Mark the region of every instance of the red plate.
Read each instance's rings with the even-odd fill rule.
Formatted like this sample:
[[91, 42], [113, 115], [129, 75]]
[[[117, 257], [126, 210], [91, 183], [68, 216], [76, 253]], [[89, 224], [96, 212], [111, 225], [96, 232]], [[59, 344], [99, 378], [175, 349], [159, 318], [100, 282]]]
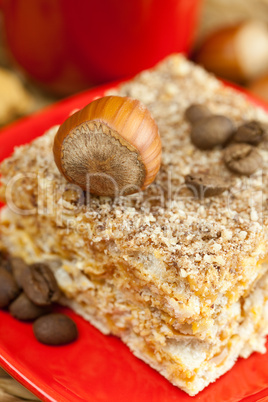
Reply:
[[[22, 323], [12, 318], [8, 313], [0, 311], [0, 365], [25, 386], [44, 401], [63, 402], [79, 402], [83, 401], [100, 402], [141, 402], [145, 401], [156, 402], [174, 401], [187, 402], [233, 402], [242, 401], [247, 402], [268, 401], [268, 353], [261, 355], [256, 353], [246, 360], [240, 358], [233, 369], [203, 391], [197, 396], [192, 398], [172, 385], [159, 374], [134, 356], [120, 340], [111, 336], [104, 336], [87, 322], [72, 312], [66, 309], [62, 309], [76, 320], [80, 335], [78, 341], [66, 346], [56, 347], [51, 347], [40, 344], [34, 338], [31, 324]], [[45, 130], [64, 121], [73, 109], [82, 107], [97, 96], [102, 96], [110, 86], [105, 86], [81, 94], [63, 101], [35, 115], [25, 119], [5, 129], [0, 136], [0, 161], [9, 155], [15, 146], [27, 143], [36, 137], [42, 135]], [[268, 106], [255, 99], [249, 98], [255, 103], [262, 105], [268, 112]]]

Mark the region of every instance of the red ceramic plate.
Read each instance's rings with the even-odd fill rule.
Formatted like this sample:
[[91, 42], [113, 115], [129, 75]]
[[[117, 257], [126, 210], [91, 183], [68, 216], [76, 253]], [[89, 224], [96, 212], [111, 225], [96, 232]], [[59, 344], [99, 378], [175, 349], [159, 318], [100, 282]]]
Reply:
[[[87, 322], [72, 312], [66, 309], [62, 309], [76, 321], [79, 331], [79, 340], [70, 345], [58, 347], [51, 347], [40, 344], [34, 338], [31, 324], [22, 323], [13, 319], [8, 313], [0, 311], [0, 365], [25, 386], [44, 401], [63, 402], [80, 402], [84, 401], [97, 402], [148, 402], [170, 402], [174, 401], [187, 402], [235, 402], [242, 401], [247, 402], [268, 401], [268, 353], [261, 355], [256, 353], [246, 360], [240, 358], [233, 369], [203, 391], [197, 396], [192, 398], [172, 385], [155, 371], [134, 356], [120, 340], [111, 336], [104, 336]], [[64, 121], [73, 109], [82, 107], [97, 96], [101, 96], [108, 87], [104, 86], [81, 94], [66, 100], [19, 122], [5, 129], [0, 136], [0, 160], [10, 155], [14, 147], [28, 142], [40, 135], [54, 124], [58, 124]], [[268, 112], [268, 106], [255, 99], [250, 98], [253, 102], [263, 106]]]

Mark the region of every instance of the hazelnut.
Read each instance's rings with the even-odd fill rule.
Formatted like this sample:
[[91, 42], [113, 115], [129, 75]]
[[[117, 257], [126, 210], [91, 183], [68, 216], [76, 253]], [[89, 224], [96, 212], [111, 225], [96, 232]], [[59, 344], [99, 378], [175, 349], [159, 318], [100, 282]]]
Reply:
[[53, 150], [56, 165], [68, 181], [77, 185], [93, 194], [101, 196], [110, 196], [131, 194], [145, 188], [152, 183], [160, 167], [161, 159], [161, 142], [157, 126], [148, 109], [138, 101], [127, 97], [107, 96], [92, 102], [84, 108], [70, 116], [60, 127], [55, 137]]
[[268, 60], [268, 30], [266, 25], [260, 21], [253, 20], [244, 22], [228, 27], [221, 29], [208, 37], [201, 46], [197, 52], [195, 60], [204, 66], [208, 70], [223, 78], [236, 81], [241, 83], [255, 78], [259, 76], [267, 70]]

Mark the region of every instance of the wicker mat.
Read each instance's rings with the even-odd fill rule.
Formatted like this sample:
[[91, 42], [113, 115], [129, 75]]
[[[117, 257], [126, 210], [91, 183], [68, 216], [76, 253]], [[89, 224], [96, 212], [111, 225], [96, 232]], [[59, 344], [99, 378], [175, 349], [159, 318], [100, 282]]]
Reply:
[[40, 400], [11, 377], [2, 369], [0, 367], [0, 402], [15, 402], [22, 401], [27, 402], [38, 401]]

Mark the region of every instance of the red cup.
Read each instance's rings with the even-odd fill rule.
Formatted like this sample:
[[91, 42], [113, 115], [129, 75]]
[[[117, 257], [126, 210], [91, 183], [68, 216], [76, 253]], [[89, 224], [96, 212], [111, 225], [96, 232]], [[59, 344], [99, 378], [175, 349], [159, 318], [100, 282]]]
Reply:
[[200, 0], [37, 0], [2, 0], [2, 6], [7, 44], [15, 60], [30, 77], [49, 91], [59, 95], [67, 95], [94, 85], [131, 76], [146, 68], [150, 68], [170, 53], [177, 52], [188, 52], [194, 32], [199, 10]]

